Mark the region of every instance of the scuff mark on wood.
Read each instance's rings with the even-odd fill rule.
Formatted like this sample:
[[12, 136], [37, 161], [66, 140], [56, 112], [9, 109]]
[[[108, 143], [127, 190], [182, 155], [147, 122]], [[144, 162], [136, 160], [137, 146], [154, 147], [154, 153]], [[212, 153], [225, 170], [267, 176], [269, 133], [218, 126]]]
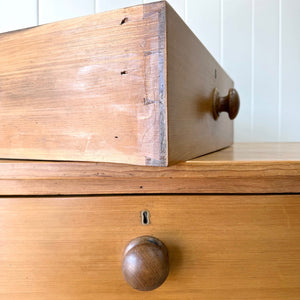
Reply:
[[152, 104], [156, 102], [159, 102], [159, 100], [155, 100], [144, 98], [144, 105], [147, 105]]

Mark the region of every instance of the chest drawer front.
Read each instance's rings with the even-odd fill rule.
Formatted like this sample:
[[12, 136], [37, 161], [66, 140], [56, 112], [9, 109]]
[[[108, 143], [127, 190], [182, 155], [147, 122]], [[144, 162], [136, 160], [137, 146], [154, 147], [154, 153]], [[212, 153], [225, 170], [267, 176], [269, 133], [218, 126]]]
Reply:
[[[141, 299], [191, 299], [298, 299], [300, 282], [300, 195], [254, 196], [126, 196], [88, 197], [0, 198], [0, 299], [121, 299]], [[150, 292], [135, 291], [124, 281], [121, 270], [123, 252], [129, 241], [141, 235], [153, 235], [164, 242], [169, 251], [170, 269], [168, 278], [160, 288]], [[148, 210], [150, 218], [150, 225], [141, 225], [141, 214], [142, 210]]]

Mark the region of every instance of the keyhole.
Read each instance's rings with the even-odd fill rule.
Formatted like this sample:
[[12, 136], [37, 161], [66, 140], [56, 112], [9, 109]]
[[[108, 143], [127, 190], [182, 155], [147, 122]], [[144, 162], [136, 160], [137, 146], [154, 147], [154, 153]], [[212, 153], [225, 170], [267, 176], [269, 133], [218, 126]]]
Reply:
[[141, 213], [141, 217], [142, 225], [149, 225], [150, 223], [150, 216], [149, 211], [145, 210], [144, 209]]

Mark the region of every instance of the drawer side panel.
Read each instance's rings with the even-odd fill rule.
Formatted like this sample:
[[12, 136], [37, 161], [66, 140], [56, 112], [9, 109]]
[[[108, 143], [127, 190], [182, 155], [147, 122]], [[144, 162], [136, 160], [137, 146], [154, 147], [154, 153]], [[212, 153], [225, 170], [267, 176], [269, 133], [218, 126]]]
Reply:
[[227, 96], [229, 88], [233, 87], [233, 82], [213, 57], [173, 9], [170, 5], [167, 5], [167, 73], [168, 95], [168, 119], [169, 129], [168, 133], [169, 145], [169, 163], [188, 160], [210, 152], [218, 150], [232, 144], [233, 140], [233, 121], [229, 119], [228, 114], [223, 112], [216, 121], [212, 112], [212, 99], [214, 87], [218, 89], [221, 96]]

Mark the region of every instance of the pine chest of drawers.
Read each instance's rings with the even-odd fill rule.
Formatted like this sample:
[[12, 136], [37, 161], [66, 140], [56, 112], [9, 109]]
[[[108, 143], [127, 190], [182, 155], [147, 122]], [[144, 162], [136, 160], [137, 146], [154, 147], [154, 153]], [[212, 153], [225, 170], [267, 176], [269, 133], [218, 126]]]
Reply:
[[[299, 299], [300, 275], [300, 144], [237, 144], [225, 150], [167, 168], [97, 163], [49, 162], [3, 160], [0, 164], [0, 299], [142, 299]], [[153, 291], [137, 291], [127, 284], [122, 275], [122, 263], [126, 246], [132, 240], [146, 234], [162, 240], [168, 250], [169, 260], [169, 273], [164, 283]]]

